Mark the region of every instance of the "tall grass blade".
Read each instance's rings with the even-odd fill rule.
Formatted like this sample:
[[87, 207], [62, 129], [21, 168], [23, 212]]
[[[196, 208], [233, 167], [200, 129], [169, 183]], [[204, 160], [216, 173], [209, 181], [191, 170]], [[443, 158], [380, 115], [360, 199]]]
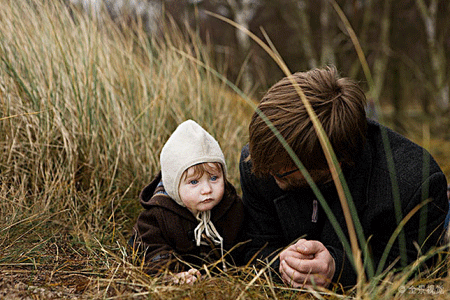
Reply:
[[[330, 0], [330, 2], [342, 21], [352, 41], [360, 61], [369, 86], [369, 96], [374, 88], [374, 83], [368, 64], [357, 37], [350, 23], [342, 10], [335, 0]], [[402, 219], [401, 207], [398, 183], [397, 183], [395, 166], [392, 157], [392, 153], [387, 135], [386, 129], [382, 128], [381, 132], [389, 170], [392, 188], [397, 224], [400, 224]], [[406, 245], [406, 240], [404, 231], [400, 231], [399, 238], [401, 262], [405, 267], [407, 262]], [[373, 99], [375, 102], [376, 110], [381, 112], [379, 103], [379, 99]]]

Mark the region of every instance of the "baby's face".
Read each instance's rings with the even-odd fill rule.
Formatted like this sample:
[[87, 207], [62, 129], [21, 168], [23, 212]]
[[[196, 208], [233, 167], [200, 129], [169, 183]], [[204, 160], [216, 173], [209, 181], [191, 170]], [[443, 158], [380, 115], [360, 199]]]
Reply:
[[224, 177], [221, 169], [218, 169], [214, 167], [208, 168], [208, 172], [205, 172], [200, 176], [194, 174], [193, 167], [190, 167], [182, 178], [179, 187], [179, 191], [180, 197], [185, 206], [195, 215], [199, 212], [210, 210], [221, 201], [224, 193]]

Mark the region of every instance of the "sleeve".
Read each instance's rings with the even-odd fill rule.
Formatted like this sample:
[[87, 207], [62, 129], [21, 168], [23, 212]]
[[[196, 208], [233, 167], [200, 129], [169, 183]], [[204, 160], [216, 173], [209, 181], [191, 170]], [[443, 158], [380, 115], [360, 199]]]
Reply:
[[[406, 222], [401, 233], [395, 240], [384, 260], [383, 256], [389, 241], [396, 227], [394, 219], [392, 221], [393, 227], [383, 227], [371, 240], [371, 248], [374, 270], [401, 270], [402, 267], [409, 265], [416, 261], [418, 257], [425, 255], [442, 241], [444, 230], [444, 223], [445, 217], [449, 209], [449, 205], [446, 193], [446, 183], [445, 176], [440, 171], [429, 176], [416, 190], [411, 193], [409, 199], [404, 199], [404, 204], [402, 213], [404, 218], [417, 207], [424, 204], [423, 201], [428, 199], [430, 202], [417, 212]], [[328, 246], [326, 247], [335, 260], [336, 270], [332, 281], [346, 287], [355, 285], [357, 281], [357, 275], [354, 267], [343, 250]], [[392, 224], [386, 220], [386, 214], [384, 211], [384, 215], [378, 214], [372, 218], [378, 222], [384, 218], [385, 223]], [[430, 258], [425, 263], [422, 267], [432, 267], [435, 262], [433, 256], [429, 254]], [[404, 235], [405, 247], [399, 242], [400, 236]], [[418, 245], [420, 248], [420, 253], [418, 253]]]
[[[240, 171], [241, 188], [243, 193], [242, 198], [246, 215], [244, 223], [244, 233], [245, 237], [249, 242], [246, 248], [245, 260], [254, 263], [258, 260], [262, 260], [267, 263], [282, 249], [284, 240], [280, 223], [274, 214], [276, 214], [276, 208], [268, 195], [264, 195], [262, 191], [257, 188], [261, 184], [251, 171], [251, 162], [246, 159], [249, 155], [248, 146], [245, 146], [242, 151], [239, 165]], [[271, 267], [278, 271], [279, 259]]]
[[134, 233], [131, 245], [135, 251], [143, 257], [145, 261], [145, 271], [148, 273], [157, 273], [167, 268], [174, 270], [178, 267], [176, 262], [175, 253], [173, 249], [165, 239], [158, 220], [158, 208], [152, 208], [144, 211], [140, 214], [133, 229]]
[[[445, 232], [444, 227], [445, 218], [449, 209], [449, 205], [446, 193], [446, 188], [447, 184], [444, 174], [440, 171], [429, 176], [413, 194], [403, 211], [403, 219], [417, 207], [423, 205], [421, 209], [413, 215], [406, 223], [401, 234], [404, 234], [404, 240], [406, 244], [406, 250], [402, 251], [402, 246], [399, 244], [400, 236], [394, 244], [388, 256], [387, 263], [389, 263], [400, 257], [400, 265], [406, 263], [408, 265], [416, 261], [418, 257], [425, 255], [434, 247], [439, 245], [444, 240], [443, 237]], [[429, 259], [426, 263], [430, 266], [434, 261]], [[402, 253], [406, 253], [406, 257], [402, 259]], [[417, 251], [420, 246], [420, 253]], [[425, 204], [425, 201], [431, 201]], [[388, 267], [385, 264], [384, 268]]]
[[344, 250], [329, 246], [326, 247], [335, 261], [335, 272], [331, 282], [337, 283], [343, 287], [350, 287], [356, 284], [357, 276], [354, 267], [351, 263], [347, 258], [347, 255]]

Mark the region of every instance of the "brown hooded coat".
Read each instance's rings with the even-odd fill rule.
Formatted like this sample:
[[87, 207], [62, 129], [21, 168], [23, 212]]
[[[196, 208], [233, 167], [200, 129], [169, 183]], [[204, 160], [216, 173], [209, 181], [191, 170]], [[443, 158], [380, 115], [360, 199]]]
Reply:
[[[198, 220], [187, 208], [179, 205], [166, 194], [161, 193], [165, 190], [157, 185], [161, 180], [161, 171], [148, 186], [144, 188], [140, 195], [140, 203], [145, 209], [139, 216], [133, 229], [134, 235], [130, 242], [134, 248], [140, 251], [145, 255], [146, 269], [147, 273], [157, 273], [168, 267], [170, 271], [177, 272], [185, 271], [193, 267], [220, 260], [220, 246], [215, 246], [211, 241], [210, 246], [196, 246], [194, 235], [194, 230], [198, 224]], [[243, 205], [241, 200], [232, 184], [226, 181], [224, 195], [221, 201], [211, 211], [211, 221], [222, 237], [226, 261], [239, 264], [242, 257], [239, 253], [239, 247], [228, 253], [236, 244], [242, 241], [241, 231], [244, 215]], [[186, 265], [184, 261], [191, 265]]]

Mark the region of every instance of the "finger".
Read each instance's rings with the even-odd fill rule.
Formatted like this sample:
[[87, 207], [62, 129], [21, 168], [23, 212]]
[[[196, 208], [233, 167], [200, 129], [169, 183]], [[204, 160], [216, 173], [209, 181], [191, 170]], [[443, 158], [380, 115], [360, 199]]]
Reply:
[[186, 284], [188, 284], [192, 285], [197, 279], [198, 278], [192, 275], [187, 275], [186, 278]]
[[305, 276], [310, 274], [315, 276], [318, 275], [323, 278], [327, 277], [331, 278], [334, 273], [334, 267], [332, 273], [330, 273], [331, 269], [329, 264], [325, 260], [314, 258], [316, 259], [305, 259], [297, 260], [299, 259], [286, 258], [285, 263], [291, 268], [295, 270], [300, 273], [305, 274]]
[[[326, 286], [330, 283], [334, 273], [334, 269], [331, 274], [327, 264], [316, 259], [312, 260], [303, 260], [297, 261], [287, 260], [283, 262], [287, 267], [285, 268], [287, 273], [292, 275], [294, 280], [299, 284], [300, 280], [303, 285], [311, 285]], [[295, 272], [290, 271], [290, 269], [295, 270]]]
[[174, 275], [174, 283], [177, 284], [184, 284], [191, 275], [189, 275], [188, 271], [184, 272], [181, 272]]
[[283, 261], [281, 265], [282, 265], [282, 268], [281, 269], [285, 279], [290, 283], [294, 282], [296, 283], [303, 284], [307, 274], [305, 274], [296, 269], [291, 267], [286, 261]]
[[314, 274], [323, 272], [322, 268], [322, 264], [316, 259], [297, 259], [293, 257], [287, 257], [284, 261], [290, 268], [295, 270], [301, 273], [308, 274]]
[[282, 260], [288, 257], [291, 257], [299, 259], [312, 259], [314, 256], [310, 254], [305, 254], [297, 250], [297, 246], [296, 245], [292, 245], [280, 253], [280, 260]]
[[189, 275], [193, 275], [200, 274], [200, 273], [197, 269], [193, 268], [192, 268], [187, 272]]
[[191, 275], [199, 279], [200, 279], [202, 275], [201, 274], [199, 270], [192, 268], [194, 269], [191, 269], [187, 272]]
[[314, 255], [312, 254], [302, 252], [295, 249], [295, 251], [290, 251], [286, 253], [286, 257], [287, 256], [299, 259], [310, 259], [314, 258]]
[[295, 269], [290, 267], [285, 261], [280, 264], [280, 273], [283, 281], [287, 284], [293, 287], [301, 288], [305, 288], [317, 286], [327, 286], [329, 283], [329, 281], [324, 274], [316, 273], [303, 273]]
[[293, 287], [301, 287], [307, 284], [307, 277], [303, 274], [292, 268], [284, 261], [280, 264], [280, 273], [283, 281], [287, 284]]
[[301, 239], [297, 241], [293, 246], [297, 246], [301, 245], [309, 240], [304, 239]]
[[308, 241], [304, 240], [304, 242], [296, 244], [296, 250], [304, 255], [315, 255], [320, 252], [323, 251], [324, 247], [322, 243], [315, 241]]

